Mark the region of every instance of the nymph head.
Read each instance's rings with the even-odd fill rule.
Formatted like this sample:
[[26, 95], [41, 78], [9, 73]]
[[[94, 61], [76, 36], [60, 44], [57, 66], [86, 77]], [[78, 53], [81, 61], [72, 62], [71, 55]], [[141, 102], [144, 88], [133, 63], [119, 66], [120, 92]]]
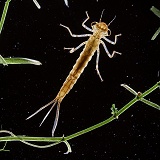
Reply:
[[99, 31], [100, 32], [104, 35], [106, 36], [110, 36], [111, 35], [111, 31], [108, 27], [113, 21], [116, 17], [116, 16], [113, 18], [111, 22], [107, 25], [106, 23], [102, 22], [101, 21], [104, 10], [103, 10], [101, 14], [101, 16], [99, 22], [93, 22], [92, 21], [91, 26], [93, 30], [93, 32]]
[[96, 32], [97, 31], [102, 33], [107, 36], [109, 36], [111, 33], [110, 29], [109, 29], [107, 24], [103, 22], [93, 22], [92, 21], [91, 26], [93, 30], [93, 32]]

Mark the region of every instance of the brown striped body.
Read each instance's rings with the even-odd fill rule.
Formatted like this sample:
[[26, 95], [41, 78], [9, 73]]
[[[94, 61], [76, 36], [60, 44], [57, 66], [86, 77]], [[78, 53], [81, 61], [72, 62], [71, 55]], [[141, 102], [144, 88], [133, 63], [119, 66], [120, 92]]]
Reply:
[[87, 42], [84, 48], [72, 69], [69, 74], [59, 92], [56, 97], [56, 98], [60, 103], [63, 99], [69, 92], [72, 88], [78, 79], [92, 57], [99, 46], [100, 42], [99, 34], [96, 33], [91, 36], [90, 37]]
[[[40, 125], [41, 126], [49, 114], [56, 104], [57, 104], [57, 108], [56, 115], [54, 123], [52, 130], [52, 136], [54, 136], [54, 133], [58, 123], [59, 115], [60, 105], [63, 99], [69, 92], [72, 88], [82, 73], [96, 51], [97, 51], [96, 69], [99, 76], [102, 81], [102, 79], [100, 73], [98, 69], [99, 51], [99, 47], [100, 43], [102, 44], [106, 52], [111, 59], [115, 53], [120, 54], [119, 52], [113, 51], [112, 55], [109, 53], [104, 43], [101, 39], [102, 38], [112, 44], [115, 44], [117, 40], [117, 36], [119, 36], [122, 34], [116, 35], [115, 36], [115, 40], [114, 42], [110, 40], [109, 40], [105, 37], [111, 35], [111, 32], [106, 23], [99, 21], [101, 22], [93, 22], [91, 25], [92, 29], [91, 29], [84, 24], [89, 18], [87, 11], [86, 13], [87, 17], [85, 21], [82, 24], [82, 26], [93, 33], [91, 36], [91, 34], [83, 35], [73, 35], [70, 30], [67, 26], [61, 25], [61, 26], [66, 28], [69, 32], [72, 37], [82, 37], [90, 36], [88, 40], [89, 41], [84, 42], [77, 47], [75, 48], [69, 48], [71, 53], [78, 49], [79, 48], [84, 44], [85, 44], [85, 46], [79, 57], [76, 62], [65, 81], [62, 86], [56, 97], [51, 101], [37, 110], [37, 111], [28, 117], [27, 119], [29, 119], [34, 116], [47, 107], [51, 105], [52, 105], [50, 109], [45, 116], [42, 121]], [[110, 24], [113, 20], [109, 23]]]

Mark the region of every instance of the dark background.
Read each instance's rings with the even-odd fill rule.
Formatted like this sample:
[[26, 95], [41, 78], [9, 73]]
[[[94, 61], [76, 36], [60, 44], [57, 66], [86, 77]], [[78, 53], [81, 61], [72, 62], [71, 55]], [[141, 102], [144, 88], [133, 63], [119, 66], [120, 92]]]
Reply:
[[[88, 11], [90, 19], [87, 23], [89, 27], [91, 22], [99, 20], [102, 10], [105, 9], [102, 20], [108, 24], [116, 14], [117, 17], [110, 26], [112, 34], [109, 38], [113, 40], [115, 34], [123, 33], [116, 45], [106, 44], [110, 52], [114, 50], [121, 52], [121, 56], [118, 55], [112, 59], [109, 59], [102, 46], [100, 47], [101, 55], [100, 53], [99, 69], [105, 82], [101, 82], [95, 70], [95, 64], [96, 56], [94, 56], [69, 94], [64, 99], [61, 105], [59, 124], [56, 131], [55, 136], [69, 135], [100, 122], [110, 117], [111, 113], [110, 107], [114, 102], [118, 110], [135, 97], [119, 85], [125, 82], [137, 91], [143, 92], [159, 81], [160, 63], [160, 35], [152, 42], [151, 38], [160, 25], [160, 19], [150, 11], [151, 5], [160, 9], [160, 2], [151, 0], [139, 0], [135, 1], [131, 0], [113, 0], [109, 1], [105, 0], [78, 0], [69, 0], [69, 8], [66, 7], [63, 0], [38, 0], [42, 8], [38, 10], [32, 0], [11, 0], [3, 30], [0, 36], [0, 54], [4, 57], [25, 57], [35, 59], [41, 61], [43, 65], [39, 66], [29, 65], [18, 65], [0, 66], [0, 121], [1, 129], [11, 130], [15, 135], [40, 136], [50, 136], [55, 114], [55, 108], [52, 112], [42, 126], [38, 127], [48, 108], [26, 122], [25, 118], [55, 97], [63, 83], [69, 72], [72, 68], [82, 49], [81, 49], [70, 55], [63, 47], [76, 47], [87, 38], [72, 38], [66, 29], [59, 26], [60, 23], [69, 26], [73, 33], [78, 34], [84, 34], [89, 32], [80, 25], [86, 17], [85, 11]], [[10, 149], [10, 152], [0, 152], [0, 159], [26, 160], [35, 159], [41, 159], [45, 160], [56, 159], [96, 159], [119, 160], [160, 160], [160, 138], [159, 134], [160, 130], [160, 112], [142, 103], [138, 102], [123, 114], [116, 120], [98, 129], [76, 138], [69, 141], [72, 148], [72, 153], [68, 155], [63, 154], [66, 150], [66, 146], [62, 144], [46, 149], [38, 149], [27, 146], [19, 142], [8, 142], [6, 149]], [[158, 89], [145, 98], [147, 98], [160, 105], [160, 90]], [[4, 1], [0, 0], [0, 13], [2, 13]], [[1, 149], [4, 143], [1, 143]]]

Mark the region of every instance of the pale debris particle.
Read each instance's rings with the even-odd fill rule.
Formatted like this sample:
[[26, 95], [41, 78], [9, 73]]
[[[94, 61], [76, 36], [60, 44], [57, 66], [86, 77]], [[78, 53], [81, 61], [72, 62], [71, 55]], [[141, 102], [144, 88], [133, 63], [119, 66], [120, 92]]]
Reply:
[[68, 0], [64, 0], [66, 6], [69, 7], [68, 2]]
[[39, 10], [41, 7], [37, 1], [38, 0], [33, 0], [33, 1]]

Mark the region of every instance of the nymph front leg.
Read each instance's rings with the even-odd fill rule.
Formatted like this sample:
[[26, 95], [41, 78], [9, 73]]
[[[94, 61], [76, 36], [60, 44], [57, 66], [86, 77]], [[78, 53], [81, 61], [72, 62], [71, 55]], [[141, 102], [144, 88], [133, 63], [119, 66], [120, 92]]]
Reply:
[[90, 34], [83, 34], [77, 35], [73, 34], [69, 28], [70, 27], [68, 27], [64, 25], [61, 24], [59, 25], [67, 29], [72, 37], [87, 37], [92, 35]]
[[113, 41], [109, 40], [108, 38], [104, 37], [102, 38], [105, 40], [109, 43], [115, 45], [117, 42], [117, 37], [123, 35], [121, 34], [117, 34], [119, 35], [115, 35], [115, 40]]
[[87, 17], [82, 24], [83, 27], [87, 30], [91, 32], [93, 32], [93, 30], [84, 24], [89, 20], [89, 16], [87, 10], [86, 12]]
[[98, 67], [99, 63], [99, 59], [100, 51], [98, 47], [97, 52], [96, 65], [96, 70], [99, 77], [102, 82], [103, 80], [99, 71], [99, 65]]
[[114, 55], [117, 54], [121, 55], [122, 53], [115, 51], [114, 50], [112, 54], [110, 54], [104, 42], [101, 40], [101, 42], [100, 42], [103, 46], [106, 52], [109, 57], [109, 58], [113, 58]]

